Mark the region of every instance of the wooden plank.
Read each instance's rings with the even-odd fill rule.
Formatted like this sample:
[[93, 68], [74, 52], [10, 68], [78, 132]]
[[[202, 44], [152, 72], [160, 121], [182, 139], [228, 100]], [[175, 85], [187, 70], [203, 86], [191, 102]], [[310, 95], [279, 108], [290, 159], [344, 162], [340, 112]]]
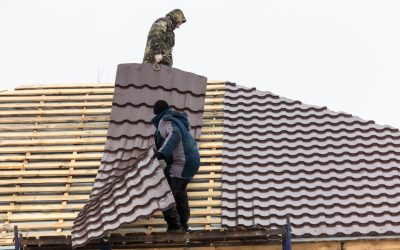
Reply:
[[[25, 155], [0, 155], [0, 162], [3, 161], [21, 161], [25, 159], [32, 160], [65, 160], [69, 159], [82, 160], [100, 160], [103, 154], [103, 152], [97, 153], [89, 153], [85, 152], [87, 153], [80, 153], [76, 155], [75, 155], [71, 153], [59, 154], [53, 153], [55, 154], [44, 154], [30, 155], [26, 157]], [[201, 157], [210, 156], [218, 156], [222, 155], [222, 150], [200, 150], [200, 155]], [[44, 152], [39, 152], [42, 153]]]
[[[17, 169], [19, 170], [23, 165], [26, 170], [34, 169], [36, 170], [45, 169], [52, 169], [56, 168], [61, 169], [67, 169], [72, 166], [75, 168], [84, 168], [97, 169], [101, 165], [100, 161], [79, 161], [74, 163], [70, 163], [69, 161], [67, 162], [50, 162], [28, 163], [24, 164], [20, 162], [16, 163], [0, 162], [0, 170], [5, 171], [12, 169]], [[212, 169], [215, 171], [221, 171], [222, 166], [214, 165], [203, 165], [202, 167], [201, 165], [199, 171], [202, 172], [209, 171]]]
[[[1, 96], [0, 103], [9, 103], [16, 102], [20, 103], [29, 102], [41, 102], [39, 101], [53, 102], [57, 101], [60, 102], [65, 101], [69, 102], [74, 101], [106, 101], [111, 102], [114, 95], [108, 94], [104, 94], [102, 95], [88, 95], [90, 96], [82, 95], [75, 95], [53, 96], [40, 96], [42, 95], [34, 96]], [[223, 98], [208, 96], [205, 97], [205, 103], [223, 103]]]
[[[54, 161], [52, 162], [29, 162], [24, 165], [25, 169], [34, 169], [41, 168], [45, 169], [50, 168], [55, 168], [64, 169], [68, 168], [73, 165], [69, 161], [65, 162], [60, 162]], [[96, 167], [100, 166], [100, 161], [80, 161], [73, 163], [74, 168], [75, 167]], [[7, 169], [20, 169], [22, 165], [24, 164], [20, 163], [0, 162], [0, 169], [6, 170]], [[204, 164], [217, 163], [221, 163], [222, 158], [203, 158], [199, 160]], [[210, 166], [211, 168], [214, 166]]]
[[220, 157], [206, 158], [204, 157], [200, 159], [201, 163], [216, 163], [221, 164], [222, 162], [222, 158]]
[[42, 138], [46, 137], [53, 138], [75, 137], [79, 136], [80, 137], [89, 137], [87, 136], [94, 137], [103, 137], [107, 135], [107, 130], [99, 130], [77, 131], [62, 131], [52, 132], [54, 131], [46, 132], [17, 132], [13, 133], [5, 132], [0, 132], [0, 138], [31, 138], [33, 137], [38, 138]]
[[222, 174], [215, 174], [209, 173], [211, 174], [198, 174], [193, 177], [194, 180], [201, 179], [220, 179], [222, 178]]
[[[61, 201], [66, 199], [72, 201], [86, 201], [89, 199], [89, 195], [70, 195], [66, 197], [62, 195], [43, 195], [39, 196], [0, 196], [0, 202], [27, 202], [48, 201]], [[1, 216], [0, 219], [1, 221]]]
[[2, 92], [1, 91], [0, 96], [24, 96], [29, 95], [27, 96], [40, 95], [59, 95], [92, 94], [114, 94], [114, 90], [113, 86], [108, 88], [97, 88], [69, 89], [40, 89], [18, 90], [14, 90]]
[[0, 124], [0, 131], [18, 131], [23, 130], [21, 131], [32, 130], [64, 130], [77, 129], [75, 130], [82, 129], [108, 129], [109, 123], [108, 121], [101, 121], [101, 122], [81, 124], [81, 122], [71, 123], [61, 123], [43, 124], [31, 125], [31, 123], [24, 124], [10, 125], [4, 125]]
[[[39, 219], [34, 221], [40, 221], [39, 223], [31, 224], [19, 224], [18, 226], [19, 230], [30, 230], [47, 229], [51, 229], [64, 228], [71, 229], [73, 225], [73, 222], [53, 223], [44, 222]], [[164, 220], [162, 219], [158, 219], [146, 220], [144, 219], [129, 225], [131, 228], [136, 226], [151, 225], [162, 225], [166, 224]], [[191, 214], [192, 218], [197, 216], [216, 215], [221, 213], [221, 209], [214, 209], [216, 210], [209, 211], [195, 210], [191, 211]], [[65, 216], [55, 217], [55, 219], [53, 215], [51, 220], [55, 220], [60, 218], [67, 219], [71, 219], [70, 217], [66, 218], [63, 217]], [[157, 212], [154, 216], [162, 216], [161, 212]], [[72, 218], [73, 220], [76, 216]]]
[[[74, 115], [78, 114], [91, 115], [103, 115], [107, 114], [107, 115], [111, 113], [111, 108], [97, 108], [100, 106], [95, 106], [96, 108], [89, 109], [85, 109], [81, 107], [74, 109], [69, 108], [69, 109], [62, 108], [58, 109], [53, 109], [31, 110], [0, 110], [0, 116], [22, 116], [43, 115], [54, 115], [58, 114], [63, 115]], [[217, 111], [222, 111], [224, 107], [223, 105], [204, 105], [204, 112]]]
[[[95, 176], [97, 172], [97, 169], [90, 170], [84, 169], [86, 170], [37, 170], [15, 171], [0, 171], [0, 177], [41, 177], [45, 176], [49, 177], [66, 176], [70, 175], [73, 176], [86, 176], [90, 175]], [[213, 172], [209, 173], [200, 173], [194, 176], [194, 179], [199, 179], [210, 178], [214, 179], [219, 178], [222, 174], [217, 174]], [[10, 180], [0, 180], [0, 184], [4, 182], [5, 183], [9, 183]], [[39, 179], [28, 179], [30, 181], [41, 180]], [[69, 181], [65, 183], [70, 183]], [[78, 180], [80, 179], [75, 179]]]
[[19, 176], [25, 177], [46, 176], [51, 177], [56, 176], [81, 175], [85, 176], [88, 175], [96, 175], [97, 173], [97, 169], [95, 170], [44, 170], [34, 170], [14, 171], [0, 171], [0, 177], [21, 177]]
[[43, 139], [34, 139], [28, 140], [24, 139], [14, 140], [1, 140], [0, 142], [0, 146], [7, 146], [28, 145], [40, 145], [38, 146], [45, 145], [53, 145], [74, 144], [103, 144], [106, 142], [107, 138], [105, 136], [103, 137], [79, 138], [71, 138]]
[[8, 211], [19, 212], [40, 212], [55, 211], [66, 210], [68, 211], [73, 210], [80, 211], [86, 203], [86, 201], [79, 204], [69, 204], [65, 205], [57, 204], [58, 205], [50, 204], [46, 204], [46, 206], [42, 205], [31, 205], [33, 204], [27, 205], [18, 205], [12, 206], [0, 205], [0, 212]]
[[[31, 139], [32, 137], [39, 138], [54, 138], [77, 137], [105, 137], [107, 134], [107, 130], [99, 129], [100, 130], [70, 131], [66, 131], [60, 132], [56, 131], [34, 132], [0, 132], [0, 138], [4, 139], [9, 138], [27, 138]], [[222, 134], [213, 134], [209, 135], [205, 134], [201, 135], [200, 139], [222, 139]], [[223, 128], [219, 129], [218, 128], [214, 129], [211, 129], [206, 132], [210, 133], [215, 133], [222, 132]]]
[[[68, 138], [46, 139], [32, 139], [28, 140], [24, 139], [14, 140], [0, 140], [0, 146], [9, 146], [28, 145], [35, 146], [52, 145], [75, 144], [73, 145], [86, 144], [84, 145], [91, 144], [98, 144], [102, 145], [106, 142], [107, 138], [105, 136], [103, 137], [77, 138]], [[216, 147], [222, 147], [222, 142], [199, 142], [199, 148]], [[218, 132], [218, 129], [210, 129], [210, 133], [214, 133], [213, 130]]]
[[[47, 89], [78, 88], [96, 88], [103, 87], [114, 88], [115, 84], [113, 83], [83, 83], [85, 84], [77, 83], [79, 84], [74, 83], [70, 83], [68, 84], [44, 84], [26, 85], [22, 85], [15, 88], [15, 90], [37, 89]], [[224, 85], [225, 83], [224, 81], [210, 80], [207, 81], [207, 86], [212, 85]]]
[[111, 101], [114, 95], [110, 94], [106, 94], [108, 95], [88, 95], [90, 96], [82, 95], [76, 95], [54, 96], [2, 96], [0, 98], [0, 102], [8, 103], [11, 102], [29, 102], [44, 101], [48, 102], [55, 101], [82, 101], [86, 100], [91, 101]]
[[4, 188], [0, 187], [0, 194], [16, 193], [33, 192], [37, 193], [46, 192], [46, 193], [53, 192], [76, 192], [80, 191], [89, 192], [92, 190], [92, 186], [67, 187], [63, 186], [64, 187], [55, 187], [51, 186], [53, 187], [8, 187]]
[[25, 164], [20, 162], [16, 163], [10, 162], [0, 162], [0, 169], [4, 170], [13, 169], [20, 169], [23, 165], [25, 169], [46, 169], [53, 168], [64, 169], [68, 168], [73, 164], [74, 167], [84, 167], [82, 168], [93, 167], [98, 168], [98, 166], [102, 163], [99, 161], [81, 161], [73, 163], [69, 162], [71, 161], [68, 161], [64, 162], [37, 162], [39, 163], [29, 162], [25, 163]]
[[22, 85], [15, 88], [15, 90], [37, 89], [51, 89], [70, 88], [93, 88], [106, 87], [111, 88], [109, 87], [114, 87], [115, 83], [87, 83], [81, 84], [71, 83], [69, 84], [46, 84], [26, 85]]
[[362, 240], [356, 241], [344, 242], [342, 250], [399, 250], [400, 248], [400, 242], [399, 238], [394, 240]]
[[111, 101], [103, 102], [105, 101], [101, 102], [66, 102], [48, 103], [50, 102], [42, 103], [38, 102], [24, 103], [0, 103], [0, 108], [20, 108], [18, 109], [25, 108], [40, 108], [38, 107], [47, 108], [59, 108], [64, 107], [62, 108], [69, 107], [109, 107], [113, 106]]
[[[86, 117], [78, 116], [73, 116], [51, 117], [0, 117], [0, 124], [13, 124], [40, 123], [53, 122], [51, 123], [60, 122], [66, 122], [70, 121], [75, 122], [96, 122], [101, 121], [99, 122], [109, 121], [109, 115], [104, 116], [100, 115], [95, 115], [93, 116], [84, 116]], [[203, 114], [203, 118], [206, 122], [211, 119], [219, 118], [220, 121], [223, 116], [223, 112], [207, 112]]]
[[222, 155], [222, 150], [200, 150], [200, 156], [218, 156]]
[[[14, 206], [4, 205], [0, 205], [0, 212], [12, 211], [15, 212], [35, 212], [58, 211], [68, 211], [73, 210], [80, 211], [86, 203], [88, 201], [81, 201], [80, 203], [76, 204], [77, 203], [63, 205], [59, 204], [54, 205], [56, 204], [36, 205], [31, 204], [27, 205], [19, 204]], [[190, 207], [197, 208], [199, 207], [212, 206], [216, 207], [221, 206], [221, 201], [219, 200], [208, 201], [206, 200], [189, 200]]]
[[[45, 152], [49, 153], [60, 152], [69, 152], [73, 151], [84, 152], [104, 152], [104, 144], [98, 145], [85, 145], [69, 146], [71, 145], [65, 146], [59, 146], [60, 142], [59, 144], [52, 143], [56, 145], [50, 146], [46, 146], [38, 145], [19, 147], [15, 146], [11, 147], [0, 147], [0, 153], [6, 154], [15, 153], [27, 152], [36, 153], [41, 153]], [[222, 142], [204, 142], [199, 144], [200, 154], [209, 155], [209, 150], [205, 150], [212, 148], [222, 148]], [[211, 154], [214, 155], [216, 154]]]
[[[17, 115], [47, 114], [54, 114], [59, 110], [63, 111], [67, 108], [77, 108], [75, 109], [66, 109], [72, 111], [63, 114], [76, 114], [76, 112], [81, 111], [85, 107], [94, 107], [97, 109], [87, 109], [88, 111], [97, 110], [89, 114], [106, 114], [111, 112], [111, 102], [93, 102], [89, 103], [12, 103], [0, 104], [0, 108], [9, 108], [1, 111], [0, 115]], [[204, 106], [204, 111], [214, 111], [223, 110], [223, 104], [213, 104]], [[37, 110], [30, 110], [33, 108], [51, 108], [53, 109]], [[30, 109], [20, 109], [22, 108], [30, 108]], [[104, 109], [98, 109], [99, 107]], [[38, 112], [42, 110], [42, 113]]]
[[207, 80], [207, 85], [218, 84], [224, 84], [224, 86], [226, 81], [216, 80]]
[[[0, 194], [18, 193], [31, 192], [39, 193], [44, 192], [48, 193], [51, 192], [89, 192], [92, 190], [92, 186], [74, 186], [70, 187], [62, 186], [57, 187], [53, 186], [47, 187], [36, 186], [34, 187], [0, 187]], [[192, 191], [197, 190], [204, 189], [217, 188], [221, 188], [222, 184], [220, 183], [213, 183], [211, 186], [208, 182], [206, 183], [190, 183], [188, 186], [188, 190]], [[215, 195], [214, 193], [213, 196]]]
[[[45, 123], [34, 125], [28, 122], [26, 124], [6, 125], [0, 124], [0, 131], [15, 131], [24, 130], [22, 131], [31, 130], [47, 130], [51, 129], [55, 130], [86, 129], [108, 129], [109, 121], [98, 121], [94, 123], [83, 123], [83, 125], [81, 121], [77, 121], [74, 123], [51, 123], [45, 124]], [[215, 128], [212, 126], [219, 126], [223, 125], [223, 120], [204, 120], [202, 129], [202, 133], [206, 133], [210, 132]]]
[[0, 110], [0, 116], [13, 116], [20, 115], [18, 116], [29, 115], [77, 115], [75, 114], [83, 115], [81, 114], [90, 115], [99, 115], [110, 114], [111, 110], [111, 108], [103, 108], [99, 109], [95, 108], [97, 109], [63, 109], [45, 110], [47, 109], [41, 110]]
[[[0, 92], [0, 96], [19, 96], [24, 95], [22, 96], [45, 95], [68, 95], [91, 94], [97, 94], [95, 95], [104, 94], [114, 94], [114, 87], [110, 87], [108, 88], [88, 88], [76, 89], [72, 88], [58, 89], [30, 89], [12, 90], [8, 91]], [[206, 95], [217, 95], [212, 92], [224, 92], [218, 90], [224, 90], [224, 85], [211, 85], [206, 88]]]
[[88, 152], [103, 152], [104, 148], [104, 145], [82, 145], [80, 146], [37, 146], [15, 147], [0, 147], [0, 154], [20, 153], [24, 152], [39, 153], [54, 153], [69, 152], [73, 151]]
[[40, 178], [20, 179], [14, 179], [0, 180], [0, 186], [2, 185], [23, 184], [42, 184], [61, 183], [93, 183], [95, 179], [96, 178], [76, 178], [71, 180], [71, 179], [64, 177], [59, 177], [57, 178]]
[[[94, 178], [75, 178], [71, 180], [71, 179], [64, 177], [51, 178], [47, 177], [49, 178], [38, 178], [20, 179], [22, 180], [16, 179], [12, 179], [0, 180], [0, 186], [2, 185], [23, 184], [40, 184], [61, 183], [92, 183], [94, 182]], [[209, 179], [221, 179], [222, 175], [218, 173], [215, 174], [198, 174], [194, 176], [195, 181], [196, 180]]]
[[105, 116], [84, 116], [86, 117], [78, 116], [68, 116], [46, 117], [0, 117], [0, 124], [16, 124], [37, 123], [45, 123], [49, 122], [53, 123], [60, 122], [64, 123], [65, 122], [100, 122], [109, 121], [109, 115]]
[[73, 159], [86, 160], [100, 160], [103, 154], [104, 153], [84, 153], [76, 155], [74, 155], [71, 153], [67, 153], [65, 154], [45, 154], [31, 155], [27, 157], [25, 157], [25, 155], [18, 156], [8, 155], [0, 155], [0, 161], [21, 161], [27, 158], [29, 160], [69, 160]]
[[[89, 195], [87, 194], [75, 194], [66, 196], [62, 195], [31, 195], [9, 196], [0, 196], [0, 202], [26, 202], [47, 201], [61, 201], [65, 200], [72, 201], [85, 201], [89, 200]], [[221, 196], [221, 192], [219, 191], [215, 191], [211, 192], [207, 191], [189, 191], [188, 193], [189, 197], [194, 198], [214, 197]]]

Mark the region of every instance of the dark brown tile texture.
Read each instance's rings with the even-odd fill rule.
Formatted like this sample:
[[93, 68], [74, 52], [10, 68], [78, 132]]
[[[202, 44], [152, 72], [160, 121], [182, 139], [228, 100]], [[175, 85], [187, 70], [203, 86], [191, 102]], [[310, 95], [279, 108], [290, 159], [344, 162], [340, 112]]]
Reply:
[[245, 88], [227, 82], [224, 99], [224, 120], [222, 194], [222, 227], [229, 227], [261, 225], [268, 227], [275, 227], [285, 225], [285, 215], [290, 214], [293, 228], [293, 234], [297, 237], [392, 235], [400, 233], [400, 184], [399, 180], [400, 160], [400, 134], [398, 130], [388, 126], [377, 125], [372, 121], [366, 121], [354, 116], [344, 113], [330, 111], [325, 108], [307, 105], [275, 95], [269, 92], [259, 91], [253, 88]]
[[117, 72], [116, 81], [110, 120], [104, 152], [89, 201], [74, 222], [72, 233], [73, 246], [81, 246], [93, 239], [102, 237], [105, 233], [117, 229], [124, 224], [131, 223], [140, 218], [149, 217], [155, 210], [164, 210], [175, 203], [163, 173], [156, 160], [152, 149], [154, 128], [151, 122], [153, 116], [153, 104], [160, 99], [166, 100], [175, 110], [187, 112], [191, 123], [191, 132], [196, 138], [200, 137], [207, 79], [201, 76], [164, 66], [157, 73], [153, 70], [151, 64], [119, 64]]

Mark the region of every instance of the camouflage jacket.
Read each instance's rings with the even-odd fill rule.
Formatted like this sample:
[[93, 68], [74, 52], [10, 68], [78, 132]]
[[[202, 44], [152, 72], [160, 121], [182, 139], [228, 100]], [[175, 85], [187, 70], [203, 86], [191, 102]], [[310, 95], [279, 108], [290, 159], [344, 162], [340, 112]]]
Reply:
[[175, 44], [175, 37], [174, 30], [178, 22], [184, 23], [186, 20], [181, 10], [177, 9], [170, 12], [164, 17], [157, 19], [152, 25], [148, 35], [147, 40], [143, 61], [143, 63], [154, 63], [154, 55], [158, 54], [162, 54], [164, 59], [159, 63], [165, 65], [172, 66], [173, 62], [172, 53], [172, 49]]

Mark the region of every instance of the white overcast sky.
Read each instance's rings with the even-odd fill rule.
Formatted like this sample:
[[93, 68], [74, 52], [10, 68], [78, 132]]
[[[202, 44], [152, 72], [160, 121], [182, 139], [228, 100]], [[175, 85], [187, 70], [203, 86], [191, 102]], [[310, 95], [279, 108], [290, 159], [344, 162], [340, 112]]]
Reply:
[[182, 8], [188, 21], [176, 33], [176, 45], [174, 49], [174, 67], [206, 76], [211, 80], [226, 80], [242, 85], [270, 91], [281, 96], [320, 106], [325, 106], [335, 111], [344, 111], [381, 124], [400, 128], [400, 1], [337, 0], [327, 1], [318, 0], [312, 1], [269, 1], [163, 0], [152, 1], [116, 0], [0, 0], [0, 89], [10, 89], [23, 84], [34, 84], [114, 82], [116, 69], [119, 63], [141, 62], [148, 31], [153, 21], [175, 8]]

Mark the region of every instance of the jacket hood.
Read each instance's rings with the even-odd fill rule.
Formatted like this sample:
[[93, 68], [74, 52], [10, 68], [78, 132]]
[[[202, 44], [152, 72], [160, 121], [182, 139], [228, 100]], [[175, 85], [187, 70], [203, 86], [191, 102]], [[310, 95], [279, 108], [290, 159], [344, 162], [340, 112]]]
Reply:
[[186, 21], [186, 19], [183, 13], [180, 9], [176, 9], [174, 10], [173, 10], [166, 15], [166, 17], [170, 19], [172, 22], [174, 28], [175, 30], [176, 25], [178, 22], [185, 23]]
[[163, 118], [166, 120], [172, 120], [172, 121], [176, 120], [182, 123], [187, 130], [191, 129], [190, 128], [189, 125], [190, 127], [188, 116], [189, 115], [185, 112], [183, 112], [183, 113], [175, 111], [171, 109], [167, 109], [158, 115], [154, 117], [151, 121], [156, 128], [158, 127], [158, 125], [162, 118]]

